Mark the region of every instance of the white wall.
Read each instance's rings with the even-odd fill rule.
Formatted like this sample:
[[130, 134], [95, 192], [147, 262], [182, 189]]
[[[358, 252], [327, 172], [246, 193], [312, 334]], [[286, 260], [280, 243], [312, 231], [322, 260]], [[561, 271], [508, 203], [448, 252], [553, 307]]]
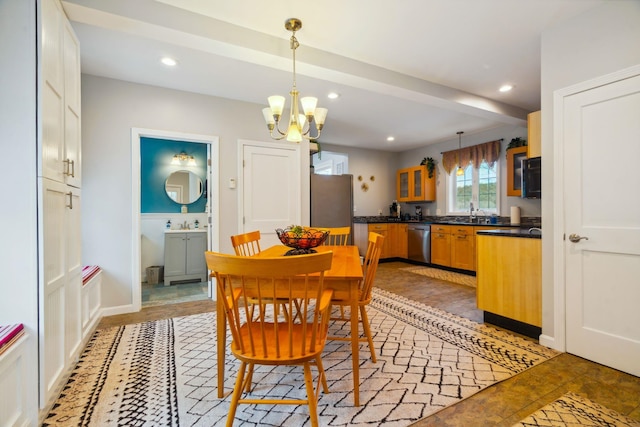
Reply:
[[[542, 203], [543, 228], [546, 236], [552, 236], [555, 228], [563, 225], [553, 223], [554, 204], [553, 199], [554, 190], [553, 93], [557, 90], [640, 63], [640, 1], [612, 1], [547, 30], [542, 34], [542, 75], [541, 79], [542, 91], [542, 166], [542, 189], [544, 196]], [[554, 242], [550, 237], [542, 240], [543, 248], [543, 314], [542, 325], [543, 335], [554, 338], [554, 263]]]
[[261, 106], [202, 95], [165, 89], [87, 75], [82, 75], [83, 197], [83, 263], [100, 265], [103, 269], [103, 305], [108, 308], [132, 304], [132, 209], [131, 196], [132, 180], [139, 178], [131, 176], [131, 127], [218, 136], [220, 143], [220, 187], [211, 193], [220, 193], [220, 251], [232, 253], [229, 236], [237, 233], [237, 190], [230, 189], [225, 185], [229, 178], [237, 178], [237, 139], [270, 140], [266, 128], [261, 120], [246, 120], [247, 116], [261, 117]]
[[[349, 158], [349, 172], [354, 178], [354, 216], [374, 216], [378, 214], [378, 209], [382, 209], [384, 215], [388, 215], [388, 207], [396, 197], [396, 189], [395, 185], [396, 179], [396, 161], [397, 153], [393, 153], [375, 150], [370, 150], [332, 145], [322, 142], [322, 150], [347, 154]], [[368, 191], [364, 191], [360, 188], [364, 182], [368, 185]], [[362, 176], [362, 181], [358, 181], [358, 176]], [[374, 181], [370, 180], [373, 175]]]
[[[525, 199], [517, 197], [506, 197], [506, 190], [507, 175], [506, 168], [506, 147], [512, 139], [518, 137], [527, 138], [527, 127], [513, 126], [503, 126], [495, 129], [473, 134], [463, 134], [461, 146], [466, 147], [500, 139], [503, 139], [501, 146], [500, 169], [500, 215], [509, 217], [511, 206], [520, 206], [522, 217], [541, 216], [541, 200]], [[436, 202], [423, 203], [423, 215], [436, 215], [438, 209], [442, 215], [446, 215], [446, 181], [448, 177], [442, 166], [442, 152], [453, 150], [459, 148], [459, 142], [457, 134], [452, 140], [401, 153], [398, 158], [399, 169], [419, 165], [423, 158], [432, 157], [436, 162], [437, 192]], [[413, 214], [413, 205], [406, 205], [404, 211]]]

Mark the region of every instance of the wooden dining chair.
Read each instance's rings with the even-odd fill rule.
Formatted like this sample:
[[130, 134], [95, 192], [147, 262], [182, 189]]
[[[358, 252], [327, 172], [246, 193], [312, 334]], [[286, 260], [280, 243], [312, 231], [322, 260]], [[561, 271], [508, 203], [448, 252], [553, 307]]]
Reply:
[[231, 236], [231, 242], [234, 249], [236, 255], [243, 256], [251, 256], [259, 254], [261, 252], [260, 241], [261, 236], [259, 230], [255, 230], [250, 232]]
[[[384, 241], [385, 236], [371, 231], [368, 236], [368, 244], [363, 266], [363, 277], [359, 291], [359, 313], [349, 313], [349, 316], [345, 315], [344, 308], [350, 306], [350, 301], [346, 300], [331, 299], [332, 306], [340, 306], [340, 315], [329, 319], [336, 321], [345, 322], [350, 321], [350, 316], [355, 315], [359, 315], [359, 321], [362, 323], [365, 336], [359, 338], [359, 340], [368, 342], [373, 363], [377, 361], [367, 313], [366, 306], [371, 302], [373, 285]], [[336, 336], [332, 335], [327, 338], [334, 340], [350, 341], [352, 337], [344, 336]]]
[[[309, 405], [311, 426], [318, 426], [317, 401], [321, 384], [325, 393], [329, 393], [321, 357], [327, 337], [329, 313], [333, 291], [324, 287], [324, 273], [331, 268], [333, 253], [329, 252], [283, 257], [252, 257], [236, 256], [211, 252], [204, 252], [208, 267], [215, 274], [219, 295], [224, 295], [223, 302], [227, 322], [232, 338], [231, 351], [240, 362], [226, 425], [231, 427], [239, 404], [284, 404]], [[307, 399], [277, 399], [250, 395], [254, 365], [302, 365]], [[294, 298], [301, 304], [302, 315], [296, 322], [291, 316], [286, 319], [274, 315], [273, 301], [287, 300], [290, 307], [294, 304]], [[257, 316], [250, 316], [250, 299], [258, 301], [259, 312]], [[317, 383], [314, 388], [311, 366], [314, 362], [318, 371]]]
[[321, 227], [313, 227], [322, 231], [328, 231], [330, 232], [327, 238], [323, 244], [326, 245], [345, 246], [347, 245], [351, 230], [351, 226], [347, 226], [343, 227], [335, 227], [331, 228]]

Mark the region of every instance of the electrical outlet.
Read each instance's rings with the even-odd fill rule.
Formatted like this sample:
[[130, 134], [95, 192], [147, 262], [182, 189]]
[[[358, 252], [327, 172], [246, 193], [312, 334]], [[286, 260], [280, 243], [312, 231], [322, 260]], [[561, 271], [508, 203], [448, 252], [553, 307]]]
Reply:
[[356, 212], [357, 210], [357, 208], [355, 204], [353, 207], [353, 212]]
[[382, 216], [382, 209], [378, 209], [378, 215], [381, 216]]

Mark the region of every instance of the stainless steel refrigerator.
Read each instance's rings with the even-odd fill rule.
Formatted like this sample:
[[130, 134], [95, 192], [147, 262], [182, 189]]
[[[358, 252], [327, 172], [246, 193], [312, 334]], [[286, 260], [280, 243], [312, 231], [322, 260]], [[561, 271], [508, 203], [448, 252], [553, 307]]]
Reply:
[[352, 244], [353, 240], [353, 175], [317, 175], [312, 173], [310, 182], [311, 186], [310, 203], [311, 201], [310, 218], [310, 227], [339, 227], [350, 226], [351, 228], [348, 244]]

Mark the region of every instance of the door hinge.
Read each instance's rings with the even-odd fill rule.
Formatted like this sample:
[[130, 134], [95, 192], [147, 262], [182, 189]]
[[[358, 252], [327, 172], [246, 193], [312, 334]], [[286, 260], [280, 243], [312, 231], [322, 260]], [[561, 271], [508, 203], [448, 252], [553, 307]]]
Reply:
[[563, 241], [567, 240], [566, 239], [566, 233], [563, 233]]
[[244, 226], [245, 222], [245, 217], [243, 217], [243, 221], [242, 223]]

